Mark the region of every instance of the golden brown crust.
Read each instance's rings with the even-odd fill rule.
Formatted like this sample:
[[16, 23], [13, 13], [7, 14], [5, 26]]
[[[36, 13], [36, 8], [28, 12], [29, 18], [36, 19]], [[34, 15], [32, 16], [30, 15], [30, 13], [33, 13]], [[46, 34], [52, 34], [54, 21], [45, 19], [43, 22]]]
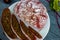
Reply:
[[23, 40], [28, 40], [28, 39], [22, 32], [21, 27], [20, 29], [20, 24], [19, 24], [17, 19], [15, 15], [13, 13], [12, 15], [12, 26], [18, 36]]
[[15, 34], [13, 32], [11, 28], [11, 14], [9, 9], [7, 8], [5, 8], [2, 13], [1, 22], [4, 30], [10, 38], [15, 39], [13, 38], [17, 38]]
[[29, 26], [29, 30], [36, 36], [39, 38], [42, 38], [42, 36], [36, 31]]
[[24, 22], [20, 20], [20, 25], [22, 29], [27, 35], [31, 40], [35, 40], [35, 36], [32, 34], [28, 28], [29, 27], [25, 27], [27, 26], [23, 23]]

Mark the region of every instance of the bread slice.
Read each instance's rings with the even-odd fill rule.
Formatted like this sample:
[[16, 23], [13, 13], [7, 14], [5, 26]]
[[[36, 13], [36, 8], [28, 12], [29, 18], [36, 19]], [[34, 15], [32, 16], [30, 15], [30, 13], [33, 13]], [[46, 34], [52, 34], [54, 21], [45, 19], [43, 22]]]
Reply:
[[20, 25], [22, 29], [25, 33], [31, 40], [35, 40], [35, 37], [32, 33], [28, 28], [28, 26], [27, 28], [23, 21], [20, 20]]
[[9, 9], [7, 8], [5, 8], [2, 13], [1, 22], [2, 25], [5, 33], [11, 38], [14, 39], [18, 37], [14, 34], [14, 33], [11, 28], [11, 14]]
[[17, 34], [19, 39], [25, 40], [29, 40], [22, 32], [21, 27], [20, 29], [20, 25], [15, 15], [13, 13], [12, 15], [12, 27], [15, 33], [16, 34]]
[[39, 33], [29, 26], [30, 27], [28, 27], [31, 32], [37, 37], [39, 38], [43, 38], [42, 37]]

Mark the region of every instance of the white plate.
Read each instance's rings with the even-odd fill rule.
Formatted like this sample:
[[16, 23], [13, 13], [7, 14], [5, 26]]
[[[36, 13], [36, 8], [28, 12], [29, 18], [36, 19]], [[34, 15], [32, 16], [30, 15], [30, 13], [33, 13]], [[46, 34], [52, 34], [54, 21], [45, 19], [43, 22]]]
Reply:
[[[50, 28], [50, 19], [48, 13], [46, 13], [48, 16], [47, 22], [45, 26], [39, 33], [42, 35], [42, 39], [44, 39], [48, 33]], [[13, 4], [9, 7], [9, 8], [12, 14], [14, 12], [13, 9], [18, 2], [17, 2]]]

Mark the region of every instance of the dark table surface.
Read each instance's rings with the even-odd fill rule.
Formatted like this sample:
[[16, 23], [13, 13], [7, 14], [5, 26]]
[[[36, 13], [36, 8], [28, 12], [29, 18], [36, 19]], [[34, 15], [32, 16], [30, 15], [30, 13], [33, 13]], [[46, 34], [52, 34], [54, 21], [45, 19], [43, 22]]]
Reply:
[[[49, 4], [46, 0], [39, 0], [46, 6], [50, 19], [50, 28], [49, 32], [45, 38], [44, 40], [60, 40], [60, 30], [57, 25], [56, 20], [55, 12], [54, 12], [50, 9]], [[20, 1], [18, 0], [11, 0], [13, 1], [9, 4], [4, 3], [3, 0], [0, 0], [0, 16], [1, 16], [3, 9], [10, 6], [12, 4], [17, 1]], [[9, 40], [5, 35], [3, 32], [3, 30], [1, 26], [0, 27], [0, 38], [3, 40]], [[58, 19], [60, 20], [60, 18]], [[60, 21], [58, 22], [60, 23]]]

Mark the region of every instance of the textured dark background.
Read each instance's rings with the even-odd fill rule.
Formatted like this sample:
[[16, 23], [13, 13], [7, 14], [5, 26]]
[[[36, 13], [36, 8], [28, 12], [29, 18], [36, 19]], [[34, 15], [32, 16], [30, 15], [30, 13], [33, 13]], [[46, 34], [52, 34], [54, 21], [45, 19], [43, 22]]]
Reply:
[[[50, 25], [51, 23], [49, 33], [47, 35], [44, 40], [60, 40], [60, 30], [57, 25], [56, 20], [55, 12], [54, 12], [50, 9], [49, 4], [46, 0], [40, 0], [46, 7], [47, 8], [50, 19]], [[20, 1], [18, 0], [11, 0], [13, 1], [9, 4], [4, 3], [3, 0], [0, 0], [0, 16], [1, 16], [3, 9], [10, 6], [12, 4], [17, 1]], [[3, 32], [3, 30], [1, 26], [0, 27], [0, 38], [3, 40], [9, 40], [5, 35]], [[58, 19], [60, 20], [60, 18]], [[60, 23], [60, 21], [58, 22]]]

